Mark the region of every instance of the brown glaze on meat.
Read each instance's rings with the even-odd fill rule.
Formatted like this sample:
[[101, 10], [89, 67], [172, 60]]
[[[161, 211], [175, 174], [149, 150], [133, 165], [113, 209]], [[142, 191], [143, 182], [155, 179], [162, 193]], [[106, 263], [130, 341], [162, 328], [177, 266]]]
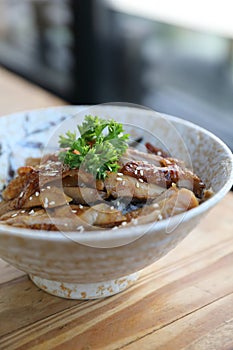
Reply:
[[150, 153], [160, 156], [165, 157], [165, 158], [170, 156], [167, 154], [169, 153], [167, 153], [163, 150], [160, 148], [156, 147], [150, 143], [148, 142], [146, 143], [145, 144], [145, 145], [147, 149], [149, 152]]
[[147, 162], [151, 164], [153, 164], [157, 166], [161, 166], [161, 162], [163, 159], [163, 157], [157, 155], [145, 153], [135, 149], [129, 147], [122, 157], [121, 157], [119, 162], [121, 166], [128, 162], [133, 161], [142, 161]]
[[106, 192], [102, 191], [97, 191], [97, 190], [93, 188], [83, 187], [74, 187], [68, 186], [70, 187], [64, 187], [64, 192], [74, 200], [75, 202], [86, 205], [91, 205], [94, 203], [98, 202], [103, 201], [103, 199], [107, 197], [107, 196]]
[[172, 157], [165, 158], [161, 155], [157, 155], [152, 153], [147, 153], [139, 151], [140, 150], [133, 149], [129, 147], [125, 153], [120, 159], [119, 164], [123, 165], [128, 162], [133, 161], [142, 161], [146, 163], [152, 164], [158, 167], [163, 167], [172, 164], [176, 164], [180, 166], [181, 167], [185, 167], [184, 162], [175, 158], [170, 158]]
[[153, 164], [149, 164], [141, 161], [132, 161], [125, 164], [120, 170], [123, 174], [139, 179], [141, 179], [145, 182], [155, 184], [165, 188], [168, 188], [174, 183], [181, 187], [187, 188], [194, 191], [195, 195], [200, 198], [201, 198], [205, 186], [199, 177], [190, 171], [185, 168], [181, 168], [178, 164], [172, 164], [169, 159], [166, 166], [162, 167], [158, 167]]
[[65, 187], [71, 187], [78, 186], [80, 187], [85, 185], [86, 186], [90, 188], [95, 188], [99, 191], [103, 191], [104, 189], [104, 182], [101, 180], [97, 179], [96, 180], [92, 174], [88, 173], [81, 169], [66, 169], [66, 167], [63, 171], [62, 180], [64, 188]]
[[[204, 199], [209, 196], [201, 179], [184, 165], [182, 161], [170, 157], [159, 149], [148, 143], [147, 147], [152, 153], [145, 153], [129, 148], [119, 161], [120, 168], [117, 173], [109, 172], [105, 180], [98, 180], [91, 174], [79, 169], [72, 169], [61, 163], [56, 155], [50, 155], [44, 160], [29, 158], [26, 165], [18, 169], [18, 176], [12, 180], [2, 194], [3, 200], [0, 204], [0, 222], [16, 226], [37, 229], [44, 229], [50, 231], [58, 230], [71, 231], [96, 230], [100, 228], [141, 224], [158, 221], [194, 208]], [[125, 203], [130, 204], [130, 211], [123, 215], [123, 210]], [[117, 205], [111, 206], [110, 202], [113, 198], [117, 198]], [[141, 204], [141, 208], [134, 210], [136, 202]], [[53, 214], [53, 222], [49, 217]], [[196, 197], [201, 198], [200, 202]]]
[[107, 195], [116, 198], [132, 198], [145, 201], [149, 199], [155, 198], [162, 193], [166, 189], [162, 187], [155, 184], [149, 184], [145, 182], [141, 182], [137, 180], [137, 178], [130, 176], [125, 175], [121, 176], [115, 173], [109, 173], [105, 180], [105, 184]]

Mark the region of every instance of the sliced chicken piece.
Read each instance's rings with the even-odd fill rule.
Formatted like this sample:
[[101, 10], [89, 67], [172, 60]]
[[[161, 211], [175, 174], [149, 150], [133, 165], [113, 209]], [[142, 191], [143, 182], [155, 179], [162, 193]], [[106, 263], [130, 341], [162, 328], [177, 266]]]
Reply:
[[179, 187], [183, 187], [194, 191], [195, 195], [201, 199], [205, 185], [198, 176], [187, 169], [179, 167], [177, 164], [170, 164], [165, 167], [160, 167], [140, 161], [132, 161], [125, 164], [120, 170], [121, 173], [140, 179], [146, 182], [158, 185], [163, 187], [168, 188], [174, 183], [178, 185]]
[[105, 181], [105, 185], [107, 192], [108, 196], [112, 196], [115, 198], [127, 197], [131, 198], [135, 198], [141, 200], [145, 200], [155, 198], [165, 190], [165, 188], [154, 184], [150, 184], [143, 182], [138, 181], [136, 178], [129, 176], [124, 175], [120, 176], [116, 173], [109, 173]]
[[104, 184], [102, 180], [96, 179], [95, 179], [93, 175], [83, 171], [84, 170], [78, 169], [70, 169], [72, 170], [64, 171], [63, 173], [63, 177], [62, 182], [64, 187], [67, 187], [72, 186], [70, 187], [80, 186], [84, 185], [91, 188], [95, 188], [99, 191], [102, 191], [104, 188]]
[[35, 192], [39, 190], [38, 178], [38, 174], [33, 171], [33, 172], [19, 176], [12, 180], [5, 190], [3, 191], [2, 196], [4, 201], [0, 203], [0, 216], [8, 210], [18, 209], [22, 208], [26, 200], [32, 196]]
[[165, 152], [165, 151], [160, 148], [156, 147], [150, 143], [148, 141], [145, 145], [145, 146], [149, 152], [150, 153], [160, 156], [161, 156], [165, 158], [169, 157], [168, 153]]
[[126, 221], [126, 216], [122, 215], [121, 211], [118, 210], [104, 203], [102, 203], [92, 207], [87, 210], [85, 210], [80, 216], [79, 214], [79, 218], [90, 225], [105, 227], [112, 227], [125, 221]]
[[85, 205], [90, 205], [97, 202], [102, 201], [105, 197], [106, 199], [106, 192], [101, 191], [97, 191], [97, 190], [93, 188], [81, 187], [64, 187], [64, 192], [70, 197], [75, 200], [75, 202]]
[[[40, 197], [34, 194], [33, 195], [26, 199], [22, 206], [22, 208], [29, 209], [27, 208], [38, 207], [42, 205], [42, 201], [41, 201]], [[39, 195], [39, 192], [35, 192], [38, 193]]]
[[26, 213], [26, 210], [20, 209], [12, 209], [14, 210], [9, 210], [3, 214], [1, 215], [0, 216], [0, 223], [1, 221], [5, 221], [7, 220]]
[[16, 198], [6, 201], [2, 201], [0, 204], [0, 217], [6, 213], [7, 213], [13, 210], [18, 209], [19, 209], [18, 206], [18, 198]]
[[[6, 188], [2, 193], [2, 196], [4, 200], [10, 200], [19, 196], [23, 198], [23, 195], [20, 196], [20, 195], [23, 190], [24, 197], [26, 192], [30, 192], [30, 185], [33, 184], [35, 188], [37, 188], [38, 182], [38, 173], [31, 167], [22, 167], [18, 169], [18, 173], [19, 175], [10, 182]], [[35, 183], [37, 180], [37, 184]]]
[[27, 211], [23, 210], [13, 211], [0, 218], [0, 223], [11, 225], [16, 227], [20, 227], [34, 229], [52, 231], [56, 231], [58, 230], [57, 226], [53, 223], [44, 209], [37, 210], [31, 209], [33, 210]]
[[163, 157], [157, 155], [145, 153], [129, 147], [126, 151], [121, 157], [119, 163], [122, 165], [128, 162], [133, 161], [140, 161], [147, 162], [153, 164], [157, 166], [161, 166], [161, 164], [160, 162], [162, 161]]
[[[140, 179], [144, 182], [149, 183], [153, 183], [166, 189], [167, 187], [171, 186], [172, 182], [171, 179], [169, 179], [167, 175], [168, 171], [167, 172], [166, 168], [158, 167], [152, 164], [146, 163], [142, 161], [131, 161], [127, 163], [123, 165], [123, 166], [119, 171], [119, 172], [139, 180]], [[174, 173], [173, 178], [175, 178], [176, 174], [175, 175]]]
[[174, 216], [187, 211], [198, 206], [200, 204], [192, 191], [185, 189], [178, 189], [174, 187], [164, 192], [161, 196], [160, 201], [154, 203], [126, 214], [128, 224], [140, 224], [151, 223]]
[[141, 161], [143, 162], [152, 164], [158, 167], [163, 166], [161, 167], [173, 164], [177, 164], [178, 165], [182, 168], [186, 167], [185, 166], [184, 162], [175, 158], [168, 157], [164, 157], [164, 152], [160, 155], [151, 153], [145, 153], [129, 147], [125, 153], [120, 159], [120, 165], [122, 165], [128, 162], [133, 161]]
[[187, 211], [198, 206], [200, 204], [199, 203], [193, 192], [187, 189], [183, 188], [182, 188], [172, 195], [170, 198], [162, 200], [163, 201], [159, 202], [159, 206], [161, 211], [162, 218], [164, 219]]
[[65, 205], [73, 200], [72, 199], [72, 198], [66, 194], [64, 192], [62, 188], [60, 188], [50, 185], [52, 186], [47, 186], [45, 190], [40, 192], [40, 200], [42, 204], [41, 204], [45, 209], [49, 209]]

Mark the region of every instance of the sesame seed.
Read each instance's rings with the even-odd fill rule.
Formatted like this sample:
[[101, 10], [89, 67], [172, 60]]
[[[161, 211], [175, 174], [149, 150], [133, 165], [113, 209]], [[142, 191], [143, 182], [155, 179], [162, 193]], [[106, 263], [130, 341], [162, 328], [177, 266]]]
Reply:
[[78, 226], [77, 229], [78, 231], [83, 232], [84, 231], [84, 227], [82, 226]]
[[79, 204], [79, 208], [82, 209], [83, 209], [83, 205]]
[[159, 207], [158, 203], [154, 203], [153, 206], [154, 208], [158, 208]]
[[138, 182], [136, 184], [137, 189], [138, 188], [140, 187], [140, 186]]
[[159, 151], [158, 150], [157, 155], [161, 156], [163, 154], [161, 153], [163, 152]]
[[123, 173], [119, 173], [121, 172], [117, 173], [118, 176], [123, 176]]
[[44, 201], [44, 208], [47, 208], [48, 206], [48, 198], [46, 197]]
[[125, 184], [125, 179], [122, 183], [123, 187]]
[[136, 176], [138, 172], [137, 170], [137, 168], [134, 173], [135, 173]]
[[32, 196], [30, 196], [29, 198], [30, 202], [32, 200]]
[[118, 181], [122, 181], [122, 178], [118, 177], [115, 179]]
[[29, 216], [30, 215], [34, 214], [34, 210], [33, 209], [29, 212]]
[[36, 193], [35, 191], [35, 196], [38, 197], [40, 193], [37, 191]]
[[69, 225], [66, 223], [63, 225], [67, 227]]
[[114, 210], [114, 206], [111, 206], [110, 209], [113, 210]]
[[45, 187], [48, 189], [51, 189], [51, 187], [49, 186]]
[[138, 222], [138, 219], [132, 219], [132, 222], [135, 226]]
[[140, 175], [143, 176], [143, 170], [141, 168], [140, 173]]
[[143, 183], [144, 182], [143, 179], [139, 178], [139, 182]]
[[122, 226], [124, 226], [128, 223], [125, 221], [123, 223], [122, 221]]
[[22, 198], [24, 194], [24, 192], [22, 191], [19, 196], [19, 198]]
[[11, 215], [12, 218], [17, 216], [18, 214], [19, 213], [15, 213]]
[[120, 204], [119, 200], [118, 202], [117, 200], [116, 205], [119, 206]]
[[162, 220], [163, 218], [161, 214], [158, 215], [158, 220]]
[[72, 213], [77, 213], [77, 210], [72, 210]]
[[46, 190], [44, 189], [43, 187], [41, 190], [42, 192]]
[[111, 229], [114, 230], [118, 229], [118, 226], [115, 226]]
[[21, 210], [21, 213], [25, 213], [27, 211], [25, 210]]
[[55, 201], [51, 201], [50, 200], [49, 205], [55, 205]]

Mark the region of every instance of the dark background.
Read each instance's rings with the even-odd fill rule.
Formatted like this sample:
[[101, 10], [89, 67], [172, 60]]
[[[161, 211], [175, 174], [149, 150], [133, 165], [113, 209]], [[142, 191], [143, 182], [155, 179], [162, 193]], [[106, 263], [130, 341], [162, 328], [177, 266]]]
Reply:
[[233, 149], [233, 48], [232, 39], [213, 33], [188, 29], [135, 15], [118, 10], [103, 0], [52, 0], [48, 1], [44, 0], [6, 0], [0, 2], [0, 64], [52, 92], [73, 104], [96, 104], [106, 102], [130, 102], [144, 105], [163, 112], [181, 117], [199, 124], [218, 135]]

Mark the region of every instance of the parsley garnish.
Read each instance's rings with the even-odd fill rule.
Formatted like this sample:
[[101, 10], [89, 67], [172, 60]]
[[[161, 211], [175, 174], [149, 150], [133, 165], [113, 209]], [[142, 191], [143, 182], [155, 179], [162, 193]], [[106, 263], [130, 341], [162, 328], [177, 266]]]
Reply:
[[59, 157], [63, 162], [71, 168], [78, 168], [81, 166], [86, 171], [95, 175], [97, 179], [104, 179], [107, 175], [106, 171], [116, 172], [119, 168], [118, 162], [119, 158], [126, 150], [128, 146], [127, 142], [129, 135], [124, 133], [123, 125], [113, 120], [107, 120], [99, 118], [96, 116], [86, 115], [82, 125], [77, 126], [81, 136], [76, 139], [76, 132], [73, 133], [69, 131], [63, 136], [61, 134], [59, 142], [61, 148], [67, 148], [69, 149], [60, 152]]

